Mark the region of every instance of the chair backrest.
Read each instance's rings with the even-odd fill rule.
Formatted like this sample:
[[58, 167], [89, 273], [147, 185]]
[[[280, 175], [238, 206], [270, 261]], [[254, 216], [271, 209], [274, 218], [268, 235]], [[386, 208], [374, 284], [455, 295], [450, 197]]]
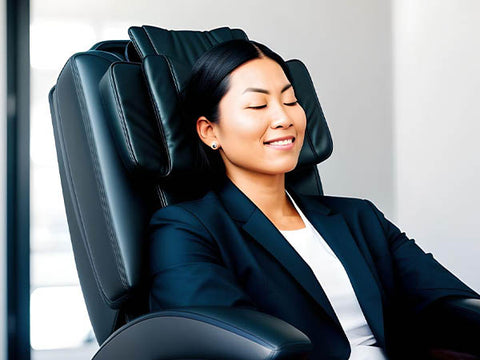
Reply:
[[[49, 96], [62, 186], [75, 260], [84, 297], [97, 340], [100, 344], [117, 328], [132, 319], [148, 311], [147, 296], [148, 277], [144, 255], [147, 224], [154, 210], [177, 202], [198, 197], [206, 190], [202, 181], [191, 181], [195, 171], [192, 154], [192, 146], [179, 125], [178, 96], [190, 73], [192, 65], [201, 54], [220, 42], [246, 37], [242, 30], [223, 28], [206, 31], [170, 31], [149, 26], [129, 28], [130, 41], [107, 41], [96, 44], [91, 50], [73, 55], [66, 64]], [[332, 140], [311, 80], [304, 65], [298, 59], [287, 62], [296, 94], [307, 115], [307, 132], [298, 167], [287, 175], [287, 183], [301, 193], [322, 194], [322, 188], [316, 165], [332, 153]]]

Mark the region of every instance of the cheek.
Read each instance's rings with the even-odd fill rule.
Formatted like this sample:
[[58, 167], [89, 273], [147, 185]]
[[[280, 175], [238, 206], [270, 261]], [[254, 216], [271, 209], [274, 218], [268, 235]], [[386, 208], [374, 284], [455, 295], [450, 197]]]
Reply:
[[256, 142], [260, 143], [263, 135], [265, 133], [266, 129], [263, 123], [260, 119], [254, 119], [244, 116], [240, 116], [227, 119], [224, 120], [224, 125], [220, 130], [220, 135], [222, 139], [222, 144], [227, 147], [233, 145], [246, 145], [256, 141]]

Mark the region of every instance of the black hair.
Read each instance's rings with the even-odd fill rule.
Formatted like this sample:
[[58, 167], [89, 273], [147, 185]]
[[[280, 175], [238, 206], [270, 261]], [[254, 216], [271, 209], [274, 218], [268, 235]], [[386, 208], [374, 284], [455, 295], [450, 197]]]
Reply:
[[194, 144], [195, 162], [203, 173], [213, 178], [225, 172], [224, 164], [218, 151], [214, 151], [200, 140], [196, 130], [196, 122], [199, 117], [204, 116], [210, 121], [214, 123], [219, 120], [219, 103], [228, 90], [230, 75], [236, 68], [251, 60], [266, 57], [272, 59], [280, 65], [290, 81], [290, 75], [285, 61], [277, 54], [264, 45], [250, 40], [239, 39], [221, 43], [207, 51], [194, 63], [190, 79], [182, 92], [181, 106], [186, 127]]

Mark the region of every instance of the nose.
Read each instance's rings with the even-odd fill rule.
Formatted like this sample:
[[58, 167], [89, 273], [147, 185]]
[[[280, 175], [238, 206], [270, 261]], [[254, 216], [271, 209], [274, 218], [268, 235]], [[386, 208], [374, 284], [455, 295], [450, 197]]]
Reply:
[[271, 125], [272, 128], [287, 128], [293, 125], [292, 121], [285, 111], [280, 105], [272, 114], [272, 118]]

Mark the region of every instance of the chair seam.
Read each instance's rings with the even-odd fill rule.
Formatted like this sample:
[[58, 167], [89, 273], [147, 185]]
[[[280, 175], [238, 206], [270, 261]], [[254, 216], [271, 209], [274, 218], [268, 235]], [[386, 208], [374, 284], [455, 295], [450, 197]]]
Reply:
[[119, 251], [118, 247], [115, 241], [111, 221], [111, 214], [107, 205], [106, 204], [106, 196], [103, 182], [100, 178], [100, 174], [98, 160], [98, 155], [95, 149], [92, 148], [92, 137], [91, 128], [86, 118], [89, 118], [86, 115], [87, 110], [85, 104], [84, 91], [79, 77], [78, 70], [75, 66], [72, 66], [72, 72], [74, 76], [75, 87], [82, 115], [82, 119], [87, 137], [87, 143], [94, 167], [94, 171], [95, 177], [100, 194], [100, 201], [107, 227], [110, 242], [117, 267], [117, 272], [120, 278], [122, 286], [125, 290], [128, 289], [125, 270], [120, 260]]
[[174, 70], [173, 72], [173, 67], [170, 60], [167, 56], [163, 55], [161, 56], [165, 59], [165, 63], [166, 62], [170, 72], [170, 74], [174, 82], [175, 88], [178, 95], [180, 92], [180, 87], [179, 82], [176, 76]]
[[130, 137], [128, 133], [126, 121], [126, 117], [124, 113], [122, 106], [121, 108], [120, 98], [119, 94], [118, 89], [114, 80], [113, 67], [110, 72], [109, 77], [111, 81], [114, 94], [115, 105], [119, 113], [120, 117], [120, 122], [123, 134], [124, 134], [127, 144], [129, 157], [135, 165], [139, 166], [139, 163], [134, 153], [133, 148]]
[[[107, 296], [99, 279], [98, 271], [94, 265], [94, 256], [89, 243], [88, 244], [83, 217], [78, 204], [79, 203], [78, 198], [71, 175], [70, 159], [67, 151], [66, 150], [63, 127], [61, 120], [62, 119], [61, 110], [57, 103], [57, 99], [54, 99], [54, 106], [58, 114], [55, 121], [58, 128], [58, 136], [61, 146], [64, 150], [61, 154], [64, 159], [64, 164], [66, 180], [73, 197], [72, 201], [74, 214], [76, 218], [82, 242], [85, 247], [85, 250], [89, 256], [88, 260], [90, 264], [95, 281], [106, 303], [110, 305], [114, 303]], [[68, 66], [72, 67], [71, 64]]]
[[146, 71], [142, 71], [145, 80], [148, 86], [147, 87], [149, 98], [152, 105], [153, 103], [153, 108], [155, 115], [155, 122], [160, 133], [161, 140], [167, 157], [167, 164], [165, 172], [161, 176], [166, 176], [170, 173], [171, 169], [170, 165], [172, 162], [168, 148], [168, 145], [166, 139], [165, 134], [162, 123], [162, 117], [159, 110], [152, 91], [150, 83], [146, 77], [147, 77]]
[[295, 345], [300, 345], [311, 344], [311, 342], [303, 341], [295, 341], [293, 342], [288, 342], [274, 348], [273, 345], [271, 349], [270, 348], [270, 353], [266, 359], [266, 360], [273, 359], [284, 349], [290, 346]]
[[[92, 268], [94, 277], [98, 287], [103, 295], [104, 299], [108, 302], [109, 300], [106, 294], [102, 284], [99, 279], [99, 275], [95, 265], [95, 257], [93, 253], [89, 243], [87, 239], [86, 231], [82, 213], [79, 206], [79, 201], [71, 175], [70, 159], [67, 151], [64, 145], [65, 150], [63, 153], [67, 160], [64, 165], [66, 169], [66, 181], [70, 184], [70, 188], [72, 195], [75, 199], [74, 204], [75, 213], [78, 220], [79, 227], [82, 239], [82, 241], [89, 256], [88, 260]], [[63, 144], [65, 144], [64, 134], [63, 127], [61, 119], [62, 119], [60, 107], [58, 107], [57, 101], [55, 105], [57, 107], [59, 116], [57, 121], [57, 125], [59, 128], [59, 138]], [[69, 65], [72, 69], [73, 74], [73, 66], [70, 61]], [[66, 69], [66, 65], [62, 71], [62, 72]]]
[[155, 184], [155, 190], [160, 201], [161, 206], [163, 207], [167, 206], [167, 202], [165, 197], [162, 191], [161, 190], [160, 186], [157, 184]]
[[150, 43], [152, 47], [156, 54], [156, 55], [160, 55], [160, 53], [156, 47], [154, 42], [149, 33], [144, 26], [143, 28], [142, 26], [142, 30], [145, 32], [146, 36]]
[[146, 56], [143, 54], [142, 53], [131, 31], [129, 30], [128, 32], [131, 39], [131, 41], [134, 47], [138, 54], [140, 59], [141, 59]]

